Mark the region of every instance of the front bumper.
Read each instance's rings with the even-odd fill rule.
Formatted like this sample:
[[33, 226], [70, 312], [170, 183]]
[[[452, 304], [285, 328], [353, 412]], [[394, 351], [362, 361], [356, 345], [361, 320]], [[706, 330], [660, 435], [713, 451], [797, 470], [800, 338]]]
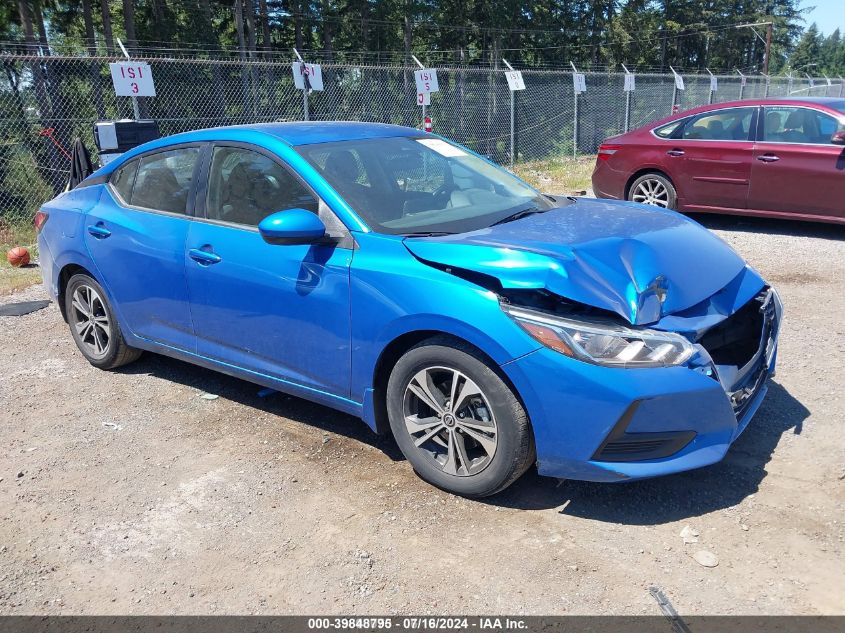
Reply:
[[622, 369], [588, 364], [544, 348], [502, 366], [522, 397], [533, 426], [540, 474], [553, 477], [605, 482], [635, 480], [689, 470], [720, 461], [751, 420], [765, 397], [768, 378], [775, 372], [780, 313], [774, 318], [767, 318], [758, 351], [742, 368], [730, 371], [715, 364], [702, 346], [686, 366], [662, 368]]

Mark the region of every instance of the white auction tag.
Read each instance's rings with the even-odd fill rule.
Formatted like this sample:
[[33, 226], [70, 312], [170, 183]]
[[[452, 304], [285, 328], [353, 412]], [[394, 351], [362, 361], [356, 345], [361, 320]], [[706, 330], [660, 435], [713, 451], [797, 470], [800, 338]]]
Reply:
[[417, 105], [423, 105], [427, 106], [430, 105], [431, 97], [431, 92], [417, 92]]
[[515, 70], [510, 71], [506, 71], [505, 74], [508, 84], [509, 89], [512, 91], [525, 90], [525, 86], [521, 71]]
[[296, 89], [307, 89], [315, 91], [323, 91], [324, 87], [321, 68], [320, 64], [314, 64], [299, 62], [292, 62], [292, 70]]
[[445, 157], [452, 157], [465, 156], [468, 154], [461, 149], [446, 142], [440, 139], [434, 138], [425, 138], [423, 139], [416, 139], [418, 143], [422, 144], [432, 150]]
[[710, 91], [715, 92], [718, 90], [718, 81], [716, 76], [711, 76], [710, 79]]
[[685, 88], [684, 81], [682, 76], [676, 73], [675, 72], [674, 78], [675, 76], [675, 85], [678, 90], [685, 90]]
[[635, 75], [631, 73], [626, 73], [624, 79], [624, 91], [629, 92], [635, 90]]
[[421, 69], [414, 72], [418, 94], [419, 93], [429, 93], [438, 92], [439, 88], [436, 69]]
[[113, 62], [109, 64], [116, 96], [152, 97], [156, 95], [152, 72], [148, 63], [138, 62]]
[[585, 75], [582, 73], [573, 73], [573, 84], [576, 94], [581, 93], [585, 93], [587, 89], [586, 86]]

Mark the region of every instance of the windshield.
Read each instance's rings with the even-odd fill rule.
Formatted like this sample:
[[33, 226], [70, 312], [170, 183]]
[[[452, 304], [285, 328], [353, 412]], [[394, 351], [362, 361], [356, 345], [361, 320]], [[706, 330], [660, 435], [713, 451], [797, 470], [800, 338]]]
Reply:
[[458, 146], [427, 135], [421, 138], [401, 137], [357, 140], [300, 146], [298, 152], [315, 167], [373, 230], [388, 234], [447, 233], [464, 232], [484, 228], [518, 213], [547, 210], [561, 205], [531, 188], [503, 169], [494, 166]]

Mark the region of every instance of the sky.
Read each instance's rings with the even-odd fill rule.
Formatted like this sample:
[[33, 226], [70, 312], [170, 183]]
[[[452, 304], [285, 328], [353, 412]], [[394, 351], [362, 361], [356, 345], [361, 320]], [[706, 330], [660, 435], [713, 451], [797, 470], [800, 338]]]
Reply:
[[821, 33], [828, 35], [838, 28], [845, 34], [845, 0], [803, 0], [801, 4], [801, 8], [812, 7], [816, 8], [812, 11], [804, 14], [807, 27], [815, 21]]

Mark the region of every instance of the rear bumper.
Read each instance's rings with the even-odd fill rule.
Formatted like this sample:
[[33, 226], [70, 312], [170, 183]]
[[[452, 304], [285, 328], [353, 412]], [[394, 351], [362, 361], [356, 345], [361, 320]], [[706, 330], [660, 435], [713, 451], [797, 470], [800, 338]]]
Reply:
[[617, 171], [611, 166], [612, 158], [609, 160], [597, 160], [591, 179], [593, 191], [597, 198], [616, 199], [621, 200], [625, 198], [625, 191], [626, 177], [624, 173]]
[[37, 238], [39, 257], [39, 267], [41, 272], [43, 285], [52, 300], [57, 302], [58, 298], [58, 272], [56, 268], [54, 257], [42, 232], [38, 234]]

